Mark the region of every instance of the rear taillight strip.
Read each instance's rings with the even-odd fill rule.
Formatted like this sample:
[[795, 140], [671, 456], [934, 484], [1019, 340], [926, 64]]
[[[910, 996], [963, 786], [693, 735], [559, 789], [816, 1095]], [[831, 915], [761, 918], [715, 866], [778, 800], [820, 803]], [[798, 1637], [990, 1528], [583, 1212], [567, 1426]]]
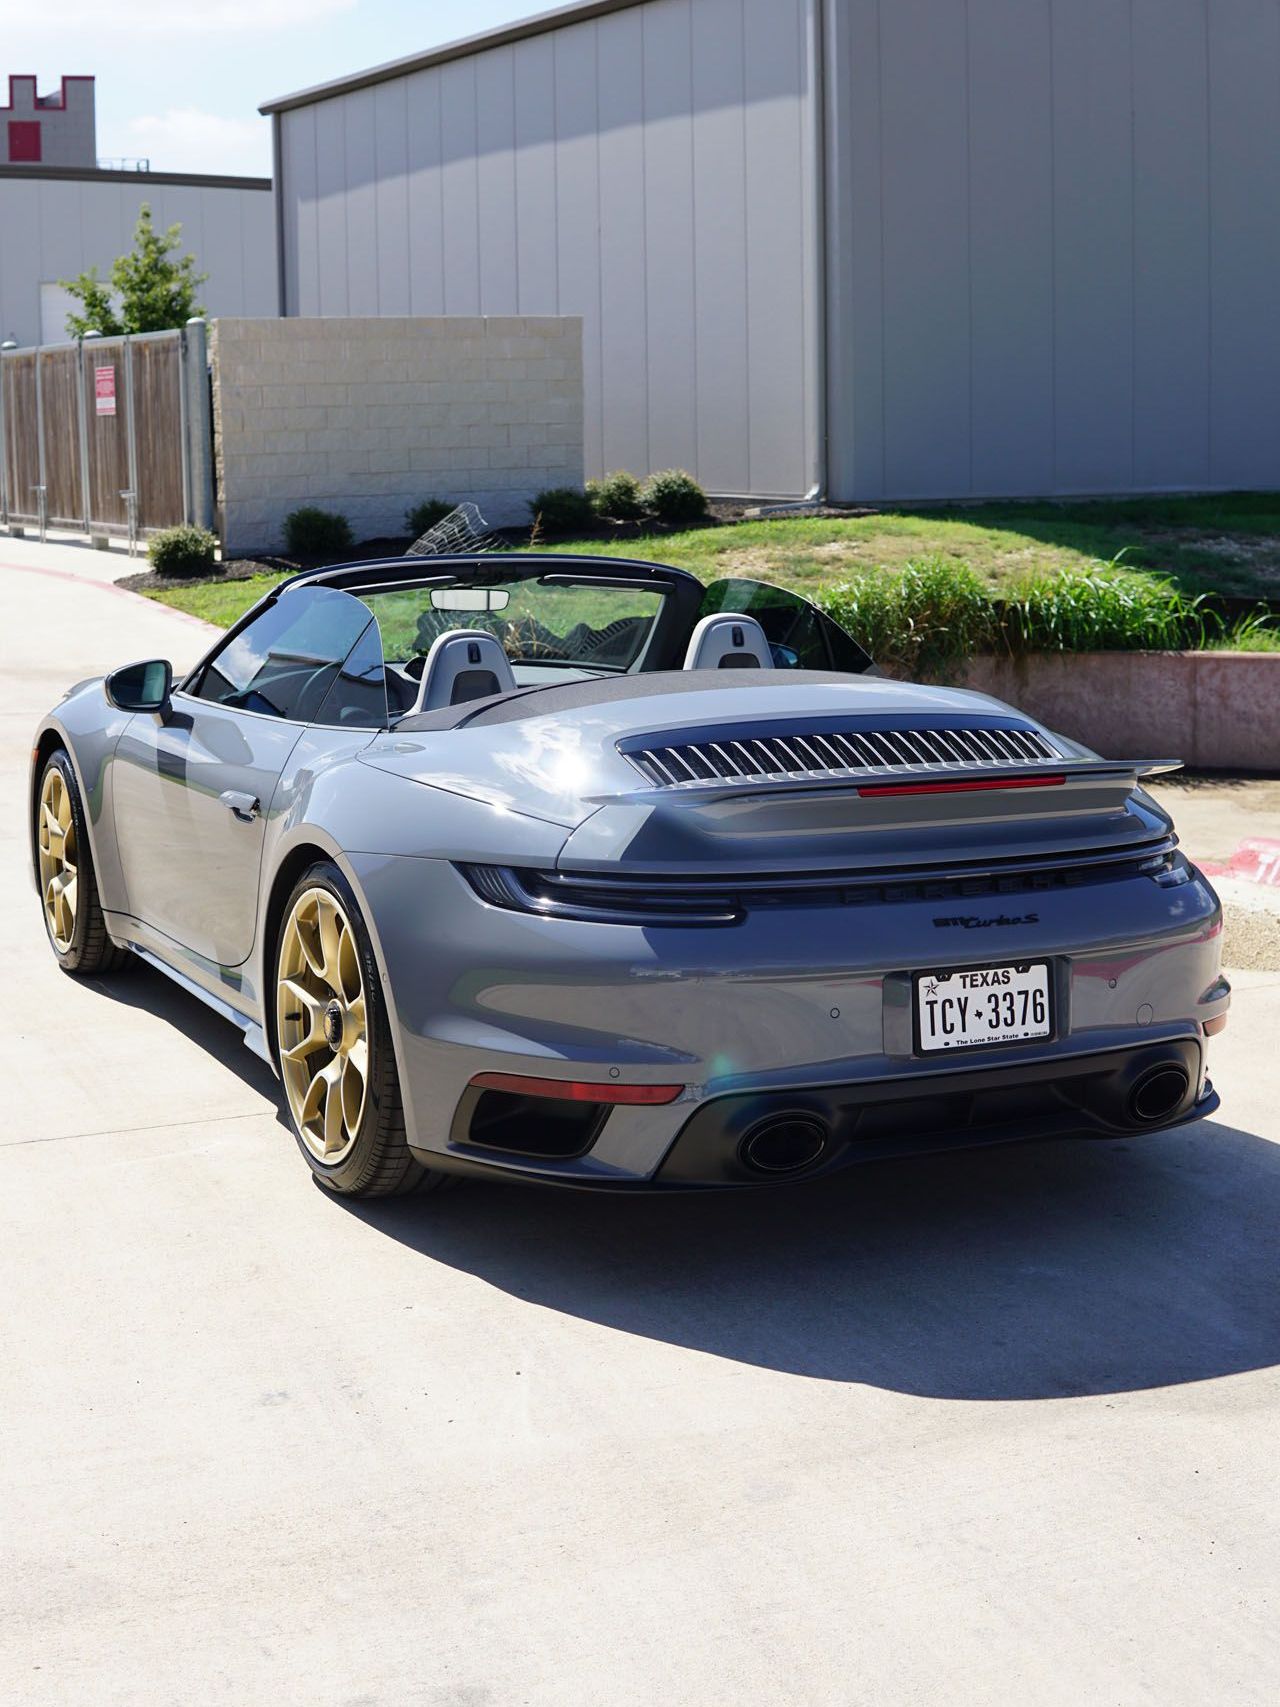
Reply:
[[860, 797], [886, 797], [994, 791], [1048, 787], [1065, 785], [1066, 779], [1062, 774], [1008, 777], [977, 780], [966, 780], [873, 785], [861, 786], [856, 791]]

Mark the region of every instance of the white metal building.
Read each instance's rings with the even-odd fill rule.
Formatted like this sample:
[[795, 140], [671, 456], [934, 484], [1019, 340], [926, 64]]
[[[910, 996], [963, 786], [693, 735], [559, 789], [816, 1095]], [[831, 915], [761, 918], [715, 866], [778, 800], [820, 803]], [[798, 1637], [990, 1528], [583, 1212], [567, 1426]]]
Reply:
[[0, 165], [0, 341], [12, 339], [22, 346], [64, 341], [69, 300], [60, 283], [95, 265], [104, 277], [115, 258], [131, 249], [140, 206], [148, 203], [157, 227], [181, 223], [183, 252], [191, 251], [210, 278], [200, 291], [200, 303], [210, 315], [273, 315], [278, 305], [271, 185], [268, 179], [59, 167], [46, 165]]
[[1280, 0], [593, 0], [273, 102], [281, 295], [285, 313], [313, 315], [575, 313], [586, 319], [587, 471], [686, 465], [714, 492], [798, 495], [823, 486], [838, 500], [1274, 486], [1280, 477]]

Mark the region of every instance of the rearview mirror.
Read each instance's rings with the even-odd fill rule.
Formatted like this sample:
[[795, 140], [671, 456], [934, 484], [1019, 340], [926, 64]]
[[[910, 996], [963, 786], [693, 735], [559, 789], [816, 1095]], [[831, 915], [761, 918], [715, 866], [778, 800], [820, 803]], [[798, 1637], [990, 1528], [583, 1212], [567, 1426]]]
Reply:
[[506, 608], [510, 601], [510, 591], [500, 588], [482, 588], [449, 587], [433, 589], [430, 596], [433, 608], [441, 610], [479, 612], [484, 611], [500, 611]]
[[159, 712], [167, 706], [171, 695], [173, 676], [172, 665], [166, 660], [149, 660], [129, 664], [118, 669], [106, 678], [105, 688], [108, 699], [118, 709], [131, 712]]

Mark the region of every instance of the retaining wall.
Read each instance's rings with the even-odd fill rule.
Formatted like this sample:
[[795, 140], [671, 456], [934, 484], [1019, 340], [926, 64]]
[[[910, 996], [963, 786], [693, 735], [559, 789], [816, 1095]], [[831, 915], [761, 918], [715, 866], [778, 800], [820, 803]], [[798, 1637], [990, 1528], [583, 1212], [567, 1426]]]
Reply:
[[1016, 659], [981, 657], [971, 661], [962, 685], [1004, 700], [1107, 757], [1172, 757], [1202, 768], [1280, 772], [1280, 655], [1242, 652], [1113, 653], [1043, 654]]

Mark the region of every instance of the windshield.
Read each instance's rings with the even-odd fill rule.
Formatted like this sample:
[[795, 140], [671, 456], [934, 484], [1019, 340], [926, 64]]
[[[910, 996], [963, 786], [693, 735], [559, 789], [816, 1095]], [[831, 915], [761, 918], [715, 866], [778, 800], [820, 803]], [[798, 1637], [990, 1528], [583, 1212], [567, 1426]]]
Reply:
[[403, 669], [424, 656], [441, 634], [462, 628], [478, 628], [494, 634], [503, 647], [520, 682], [546, 679], [540, 672], [625, 673], [641, 660], [664, 596], [661, 590], [604, 584], [586, 586], [550, 584], [543, 580], [524, 579], [507, 582], [486, 582], [471, 589], [464, 585], [362, 591], [361, 597], [377, 621], [386, 663]]

